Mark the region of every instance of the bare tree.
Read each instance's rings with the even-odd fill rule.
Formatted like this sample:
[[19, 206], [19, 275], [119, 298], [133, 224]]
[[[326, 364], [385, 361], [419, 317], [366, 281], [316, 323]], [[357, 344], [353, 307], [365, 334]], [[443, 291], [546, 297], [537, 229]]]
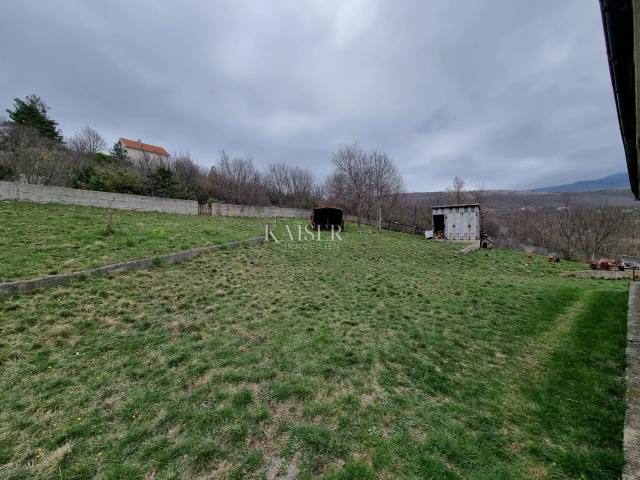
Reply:
[[73, 150], [79, 153], [87, 154], [91, 154], [103, 151], [107, 148], [107, 142], [101, 137], [97, 131], [86, 125], [82, 130], [68, 141], [68, 146]]
[[156, 170], [160, 167], [169, 167], [169, 161], [163, 157], [151, 153], [147, 151], [142, 151], [140, 156], [139, 156], [134, 160], [129, 163], [137, 170], [141, 177], [148, 181]]
[[569, 252], [573, 250], [574, 246], [574, 241], [576, 234], [575, 227], [576, 229], [576, 224], [573, 220], [574, 213], [569, 194], [565, 193], [563, 196], [564, 205], [558, 209], [555, 218], [558, 233], [563, 243], [563, 248]]
[[523, 207], [518, 213], [501, 216], [501, 224], [508, 231], [507, 238], [523, 243], [541, 246], [566, 252], [567, 255], [584, 259], [589, 258], [593, 259], [599, 254], [617, 254], [621, 253], [632, 254], [637, 250], [633, 241], [624, 241], [634, 238], [640, 215], [622, 208], [604, 205], [594, 206], [574, 205], [567, 196], [565, 205], [554, 209], [534, 209], [530, 207]]
[[277, 204], [283, 204], [306, 208], [313, 204], [315, 187], [311, 172], [300, 167], [279, 163], [269, 165], [263, 179], [266, 187], [271, 197], [272, 203]]
[[176, 179], [181, 185], [188, 197], [202, 201], [206, 200], [206, 170], [192, 160], [189, 154], [183, 154], [172, 158], [170, 164], [170, 168], [174, 171]]
[[382, 216], [383, 224], [386, 222], [397, 222], [404, 225], [416, 228], [421, 227], [417, 231], [426, 229], [432, 224], [432, 202], [418, 197], [414, 197], [410, 194], [401, 194], [392, 195], [382, 202]]
[[487, 209], [487, 194], [486, 189], [484, 185], [480, 184], [474, 190], [470, 192], [470, 194], [472, 201], [480, 206], [482, 210]]
[[452, 184], [448, 189], [448, 200], [450, 204], [464, 204], [467, 200], [467, 195], [465, 191], [465, 181], [462, 177], [455, 176], [452, 182]]
[[364, 216], [373, 218], [383, 206], [387, 207], [396, 201], [403, 188], [402, 178], [388, 155], [383, 152], [373, 151], [368, 155], [356, 144], [340, 146], [333, 156], [334, 171], [327, 179], [325, 185], [328, 195], [342, 204], [348, 211], [357, 216], [359, 224]]
[[34, 128], [17, 125], [10, 125], [4, 128], [2, 138], [0, 142], [0, 165], [4, 173], [3, 177], [10, 180], [33, 184], [54, 185], [65, 185], [72, 167], [75, 165], [75, 160], [58, 142], [40, 136]]
[[394, 203], [398, 194], [404, 190], [404, 182], [394, 163], [386, 153], [373, 150], [368, 156], [366, 164], [366, 171], [368, 198], [369, 204], [376, 208], [381, 208], [383, 203], [390, 205]]
[[329, 192], [334, 195], [339, 194], [339, 198], [349, 211], [357, 216], [359, 226], [367, 203], [367, 194], [368, 180], [366, 174], [367, 154], [356, 143], [340, 146], [333, 156], [332, 160], [335, 170], [330, 179], [328, 187], [333, 191]]
[[267, 203], [266, 193], [261, 181], [261, 176], [254, 166], [251, 157], [230, 159], [229, 155], [224, 151], [222, 151], [218, 164], [211, 168], [208, 177], [210, 194], [216, 198], [234, 203], [245, 204], [263, 204]]
[[331, 201], [346, 209], [351, 213], [354, 211], [351, 199], [350, 185], [346, 176], [341, 172], [334, 170], [325, 180], [322, 187], [323, 197], [330, 201]]
[[486, 189], [484, 185], [480, 183], [474, 190], [469, 193], [472, 202], [480, 206], [481, 224], [481, 237], [489, 236], [493, 237], [497, 236], [499, 229], [493, 218], [493, 213], [489, 208]]
[[604, 205], [598, 208], [591, 208], [585, 207], [574, 209], [570, 209], [569, 221], [573, 224], [573, 231], [576, 243], [579, 249], [589, 254], [593, 260], [597, 253], [602, 253], [611, 248], [618, 238], [627, 219], [627, 215], [625, 211], [618, 207], [612, 207]]

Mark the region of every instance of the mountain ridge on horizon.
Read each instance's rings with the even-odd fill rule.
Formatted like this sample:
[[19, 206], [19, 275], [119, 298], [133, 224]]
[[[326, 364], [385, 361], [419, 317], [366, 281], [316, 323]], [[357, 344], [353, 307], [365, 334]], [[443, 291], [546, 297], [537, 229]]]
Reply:
[[534, 192], [547, 193], [582, 192], [615, 189], [630, 188], [629, 178], [626, 172], [618, 172], [598, 179], [578, 181], [571, 183], [536, 188], [529, 190]]

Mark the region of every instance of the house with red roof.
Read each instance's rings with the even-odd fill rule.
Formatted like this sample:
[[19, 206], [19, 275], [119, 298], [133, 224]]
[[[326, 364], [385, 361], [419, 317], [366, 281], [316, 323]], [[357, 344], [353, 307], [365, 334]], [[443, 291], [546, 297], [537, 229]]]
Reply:
[[124, 138], [119, 139], [120, 144], [126, 148], [128, 159], [134, 162], [139, 162], [145, 160], [169, 158], [169, 154], [163, 147], [144, 143], [139, 140], [132, 140]]

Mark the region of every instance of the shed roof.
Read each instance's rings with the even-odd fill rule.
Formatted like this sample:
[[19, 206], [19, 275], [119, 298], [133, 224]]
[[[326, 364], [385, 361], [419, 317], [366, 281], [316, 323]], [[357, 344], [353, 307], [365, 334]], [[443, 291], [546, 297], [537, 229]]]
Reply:
[[476, 207], [480, 208], [480, 205], [477, 203], [470, 203], [466, 204], [456, 204], [446, 205], [432, 206], [432, 209], [439, 208], [451, 208], [472, 207]]
[[327, 209], [338, 210], [342, 211], [343, 209], [339, 207], [331, 205], [321, 205], [314, 207], [313, 210], [318, 210]]

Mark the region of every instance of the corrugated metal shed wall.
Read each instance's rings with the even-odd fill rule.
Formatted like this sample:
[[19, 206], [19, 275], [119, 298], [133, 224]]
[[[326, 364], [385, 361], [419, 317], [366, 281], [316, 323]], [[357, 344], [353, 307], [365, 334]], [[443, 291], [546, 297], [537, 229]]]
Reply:
[[450, 207], [438, 207], [433, 209], [433, 215], [444, 215], [445, 229], [445, 238], [448, 240], [480, 240], [480, 206], [452, 206]]

